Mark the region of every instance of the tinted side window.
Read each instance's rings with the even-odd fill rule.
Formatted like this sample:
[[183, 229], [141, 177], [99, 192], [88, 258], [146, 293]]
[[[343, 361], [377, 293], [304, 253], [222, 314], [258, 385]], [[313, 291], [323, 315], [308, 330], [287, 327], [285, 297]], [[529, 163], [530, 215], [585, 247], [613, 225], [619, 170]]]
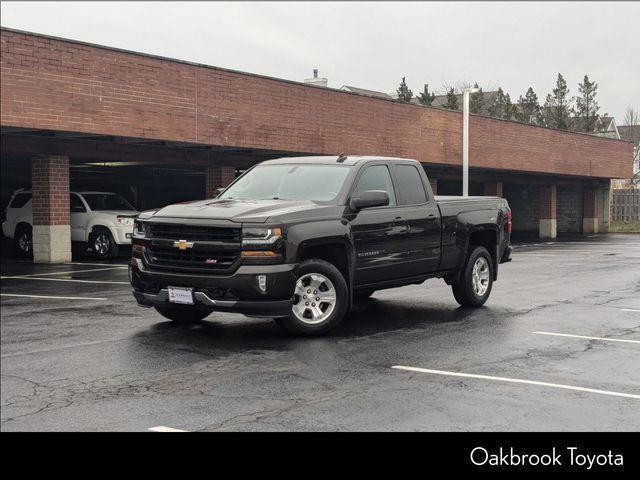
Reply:
[[22, 208], [31, 198], [32, 197], [31, 193], [19, 193], [14, 196], [14, 197], [10, 205], [10, 208]]
[[71, 193], [70, 198], [70, 210], [73, 212], [86, 212], [86, 209], [82, 201], [77, 195]]
[[391, 206], [396, 205], [396, 198], [390, 174], [386, 165], [376, 165], [367, 168], [362, 174], [353, 193], [357, 193], [369, 190], [379, 190], [386, 191], [389, 196], [389, 205]]
[[415, 166], [409, 165], [397, 165], [398, 177], [398, 185], [401, 192], [402, 192], [403, 204], [408, 205], [422, 204], [427, 202], [427, 198], [423, 183], [419, 172]]

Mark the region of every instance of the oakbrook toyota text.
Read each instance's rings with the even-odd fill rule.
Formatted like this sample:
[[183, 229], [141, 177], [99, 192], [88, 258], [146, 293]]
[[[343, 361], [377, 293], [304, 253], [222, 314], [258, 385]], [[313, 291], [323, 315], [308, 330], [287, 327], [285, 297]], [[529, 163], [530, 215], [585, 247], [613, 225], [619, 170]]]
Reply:
[[604, 453], [581, 452], [579, 448], [571, 446], [564, 451], [552, 447], [549, 453], [539, 454], [516, 452], [514, 448], [504, 449], [500, 447], [498, 451], [493, 453], [482, 447], [475, 447], [470, 454], [471, 461], [474, 465], [481, 466], [570, 466], [583, 467], [587, 470], [591, 470], [594, 466], [624, 466], [624, 460], [623, 455], [614, 453], [610, 450]]
[[153, 307], [163, 316], [177, 322], [199, 321], [214, 311], [230, 311], [252, 316], [274, 318], [279, 325], [295, 335], [320, 335], [339, 324], [358, 297], [368, 297], [378, 290], [421, 283], [430, 278], [441, 278], [452, 287], [454, 297], [464, 307], [479, 307], [486, 302], [497, 277], [499, 264], [510, 260], [511, 211], [506, 200], [499, 197], [434, 197], [424, 167], [417, 161], [394, 158], [336, 156], [287, 158], [260, 163], [235, 180], [218, 198], [168, 206], [157, 211], [143, 212], [135, 222], [131, 261], [129, 271], [135, 297], [141, 306]]

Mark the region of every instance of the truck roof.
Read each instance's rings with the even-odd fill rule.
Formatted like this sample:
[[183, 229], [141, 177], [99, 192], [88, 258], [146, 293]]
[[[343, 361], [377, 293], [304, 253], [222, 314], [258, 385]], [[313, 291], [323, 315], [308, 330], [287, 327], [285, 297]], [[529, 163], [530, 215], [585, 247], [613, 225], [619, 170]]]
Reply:
[[395, 157], [375, 156], [343, 156], [344, 160], [342, 162], [338, 162], [339, 155], [333, 155], [329, 156], [314, 156], [286, 157], [265, 161], [261, 164], [328, 164], [355, 165], [362, 162], [378, 160], [399, 161], [417, 161], [413, 159]]

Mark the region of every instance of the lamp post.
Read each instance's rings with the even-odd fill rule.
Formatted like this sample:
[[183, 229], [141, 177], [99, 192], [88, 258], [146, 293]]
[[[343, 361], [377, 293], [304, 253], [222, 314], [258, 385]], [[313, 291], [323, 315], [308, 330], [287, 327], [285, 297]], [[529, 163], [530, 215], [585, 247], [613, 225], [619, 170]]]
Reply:
[[471, 93], [475, 93], [480, 91], [480, 88], [475, 87], [471, 88], [465, 88], [463, 91], [463, 196], [469, 196], [469, 190], [469, 149], [469, 99]]

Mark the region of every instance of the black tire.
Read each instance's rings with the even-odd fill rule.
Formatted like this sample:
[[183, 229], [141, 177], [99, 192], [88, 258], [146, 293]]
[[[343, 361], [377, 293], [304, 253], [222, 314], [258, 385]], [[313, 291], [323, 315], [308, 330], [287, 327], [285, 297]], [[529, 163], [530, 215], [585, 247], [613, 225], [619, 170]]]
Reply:
[[32, 257], [33, 253], [33, 240], [32, 227], [26, 224], [22, 224], [17, 227], [14, 237], [14, 245], [17, 252], [20, 256], [28, 258]]
[[99, 259], [112, 259], [117, 257], [119, 249], [117, 244], [108, 228], [102, 227], [95, 227], [92, 233], [90, 245], [94, 256]]
[[186, 307], [169, 307], [159, 306], [154, 308], [158, 313], [164, 317], [177, 323], [183, 323], [185, 324], [198, 322], [205, 318], [213, 312], [210, 311]]
[[[452, 288], [455, 299], [461, 306], [468, 307], [480, 307], [486, 302], [490, 295], [492, 289], [493, 279], [493, 264], [491, 256], [485, 248], [480, 246], [476, 246], [471, 249], [463, 268], [460, 282], [453, 284]], [[481, 295], [474, 287], [474, 271], [478, 261], [482, 271], [488, 273], [488, 277], [484, 289], [480, 288]]]
[[[302, 262], [297, 269], [297, 282], [309, 279], [312, 273], [330, 280], [321, 284], [319, 289], [328, 287], [330, 281], [335, 292], [335, 301], [327, 317], [321, 318], [330, 309], [330, 304], [320, 301], [318, 302], [317, 309], [323, 312], [317, 323], [309, 323], [314, 321], [311, 317], [303, 321], [294, 313], [295, 305], [304, 301], [298, 294], [294, 292], [294, 305], [288, 317], [284, 317], [275, 319], [276, 323], [291, 334], [299, 336], [316, 336], [324, 334], [336, 326], [343, 320], [348, 308], [348, 289], [346, 281], [341, 272], [332, 264], [326, 261], [318, 259], [310, 259]], [[309, 287], [310, 293], [309, 304], [320, 297], [313, 297], [318, 293], [314, 293], [313, 288], [310, 283]], [[303, 312], [313, 316], [311, 308]], [[301, 303], [298, 312], [304, 308]], [[331, 293], [329, 288], [326, 293]], [[323, 295], [321, 290], [319, 295]]]

